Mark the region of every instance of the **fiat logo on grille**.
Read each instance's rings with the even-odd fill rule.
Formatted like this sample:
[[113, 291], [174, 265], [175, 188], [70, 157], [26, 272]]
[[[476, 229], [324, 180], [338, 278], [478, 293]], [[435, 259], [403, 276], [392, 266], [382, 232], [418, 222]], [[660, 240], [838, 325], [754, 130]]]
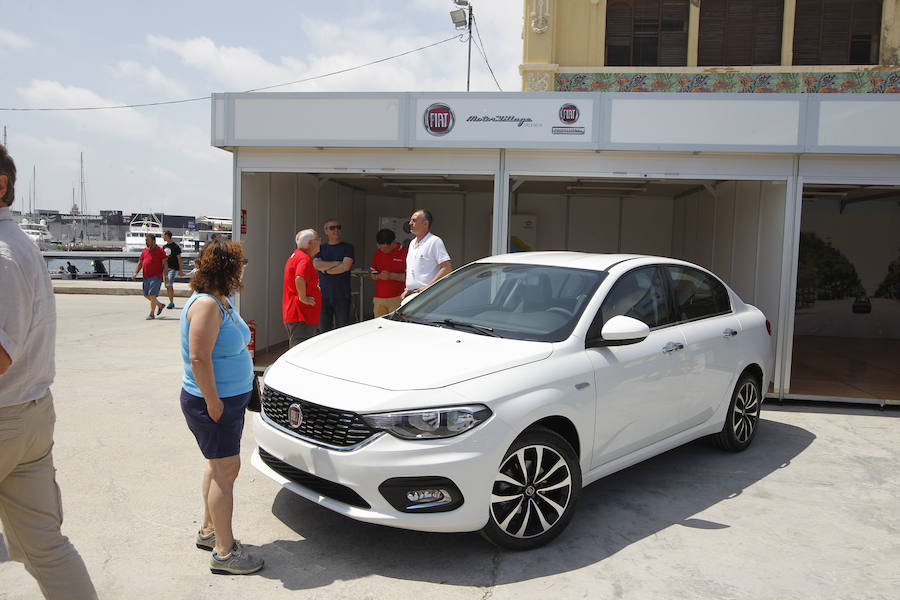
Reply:
[[300, 405], [296, 403], [291, 404], [288, 410], [288, 419], [290, 427], [296, 429], [300, 427], [303, 421], [303, 414], [302, 409]]
[[559, 117], [562, 122], [566, 124], [571, 124], [576, 122], [579, 117], [579, 109], [573, 104], [564, 104], [559, 110]]
[[454, 125], [455, 121], [454, 115], [450, 107], [445, 104], [439, 103], [431, 104], [425, 111], [424, 116], [424, 124], [426, 131], [432, 135], [441, 136], [450, 132]]

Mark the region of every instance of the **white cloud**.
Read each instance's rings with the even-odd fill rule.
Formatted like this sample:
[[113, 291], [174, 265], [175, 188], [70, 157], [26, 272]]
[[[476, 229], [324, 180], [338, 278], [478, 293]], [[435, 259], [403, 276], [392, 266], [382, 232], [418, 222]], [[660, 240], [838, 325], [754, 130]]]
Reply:
[[[142, 138], [151, 137], [157, 127], [152, 119], [132, 108], [110, 110], [84, 110], [62, 111], [52, 113], [62, 118], [75, 122], [85, 129], [113, 134], [126, 137]], [[89, 90], [73, 86], [67, 86], [55, 81], [33, 80], [28, 88], [17, 88], [18, 93], [23, 97], [29, 106], [45, 108], [66, 108], [112, 106], [122, 105], [126, 103], [104, 98]]]
[[0, 28], [0, 47], [5, 47], [14, 50], [20, 50], [27, 49], [33, 46], [33, 42], [29, 38], [8, 30]]
[[108, 70], [116, 77], [132, 79], [145, 83], [154, 89], [159, 89], [173, 97], [173, 99], [183, 97], [189, 94], [183, 86], [167, 77], [155, 66], [146, 67], [134, 61], [122, 60]]
[[43, 157], [49, 160], [56, 160], [61, 159], [68, 160], [70, 165], [77, 165], [79, 152], [83, 151], [83, 146], [75, 141], [60, 139], [52, 137], [36, 137], [26, 134], [20, 134], [16, 136], [16, 141], [19, 146], [35, 155]]
[[150, 174], [156, 179], [163, 183], [170, 184], [183, 184], [185, 181], [181, 175], [169, 169], [159, 166], [154, 166], [149, 169]]
[[305, 68], [302, 62], [291, 58], [283, 58], [280, 64], [275, 64], [266, 60], [253, 50], [241, 47], [218, 46], [208, 37], [192, 38], [182, 41], [177, 41], [163, 36], [149, 35], [146, 40], [153, 47], [171, 52], [179, 56], [185, 64], [204, 71], [216, 80], [236, 90], [244, 89], [297, 79], [297, 74], [303, 72]]

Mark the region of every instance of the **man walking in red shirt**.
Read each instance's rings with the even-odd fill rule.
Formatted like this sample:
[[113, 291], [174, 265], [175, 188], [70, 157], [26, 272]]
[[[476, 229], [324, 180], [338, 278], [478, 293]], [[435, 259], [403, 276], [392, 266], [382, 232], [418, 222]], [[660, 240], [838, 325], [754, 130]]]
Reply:
[[[144, 297], [150, 302], [150, 313], [145, 319], [151, 320], [161, 313], [165, 305], [157, 300], [162, 281], [164, 264], [167, 258], [165, 251], [156, 244], [156, 240], [154, 234], [146, 234], [145, 239], [146, 247], [141, 253], [136, 270], [132, 277], [133, 281], [137, 275], [143, 269], [143, 282], [142, 289]], [[154, 308], [156, 308], [156, 312], [154, 316]]]
[[393, 312], [400, 307], [401, 297], [405, 288], [407, 249], [395, 241], [395, 233], [389, 229], [380, 229], [376, 235], [376, 241], [378, 248], [374, 252], [370, 266], [372, 271], [371, 278], [376, 281], [376, 287], [373, 299], [374, 318]]
[[318, 252], [321, 241], [317, 232], [311, 228], [296, 233], [295, 240], [297, 248], [288, 259], [285, 266], [283, 292], [283, 321], [289, 337], [289, 348], [316, 335], [320, 317], [322, 299], [317, 273], [312, 259]]

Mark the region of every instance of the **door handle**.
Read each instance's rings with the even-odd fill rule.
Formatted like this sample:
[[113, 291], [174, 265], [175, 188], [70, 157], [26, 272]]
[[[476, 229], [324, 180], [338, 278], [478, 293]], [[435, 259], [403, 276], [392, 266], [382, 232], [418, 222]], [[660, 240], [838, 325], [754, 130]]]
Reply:
[[723, 331], [722, 336], [722, 337], [726, 338], [735, 336], [739, 333], [736, 330], [728, 328]]
[[663, 347], [662, 352], [665, 353], [669, 353], [680, 350], [684, 348], [684, 344], [677, 342], [670, 342], [665, 346]]

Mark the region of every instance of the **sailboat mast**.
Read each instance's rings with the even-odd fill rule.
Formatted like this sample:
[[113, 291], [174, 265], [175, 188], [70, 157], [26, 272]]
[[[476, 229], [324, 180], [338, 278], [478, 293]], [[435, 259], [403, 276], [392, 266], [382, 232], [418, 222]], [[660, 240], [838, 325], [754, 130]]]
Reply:
[[80, 168], [81, 180], [80, 184], [81, 202], [81, 211], [83, 215], [86, 213], [85, 194], [84, 168], [83, 163], [83, 151], [80, 155]]

